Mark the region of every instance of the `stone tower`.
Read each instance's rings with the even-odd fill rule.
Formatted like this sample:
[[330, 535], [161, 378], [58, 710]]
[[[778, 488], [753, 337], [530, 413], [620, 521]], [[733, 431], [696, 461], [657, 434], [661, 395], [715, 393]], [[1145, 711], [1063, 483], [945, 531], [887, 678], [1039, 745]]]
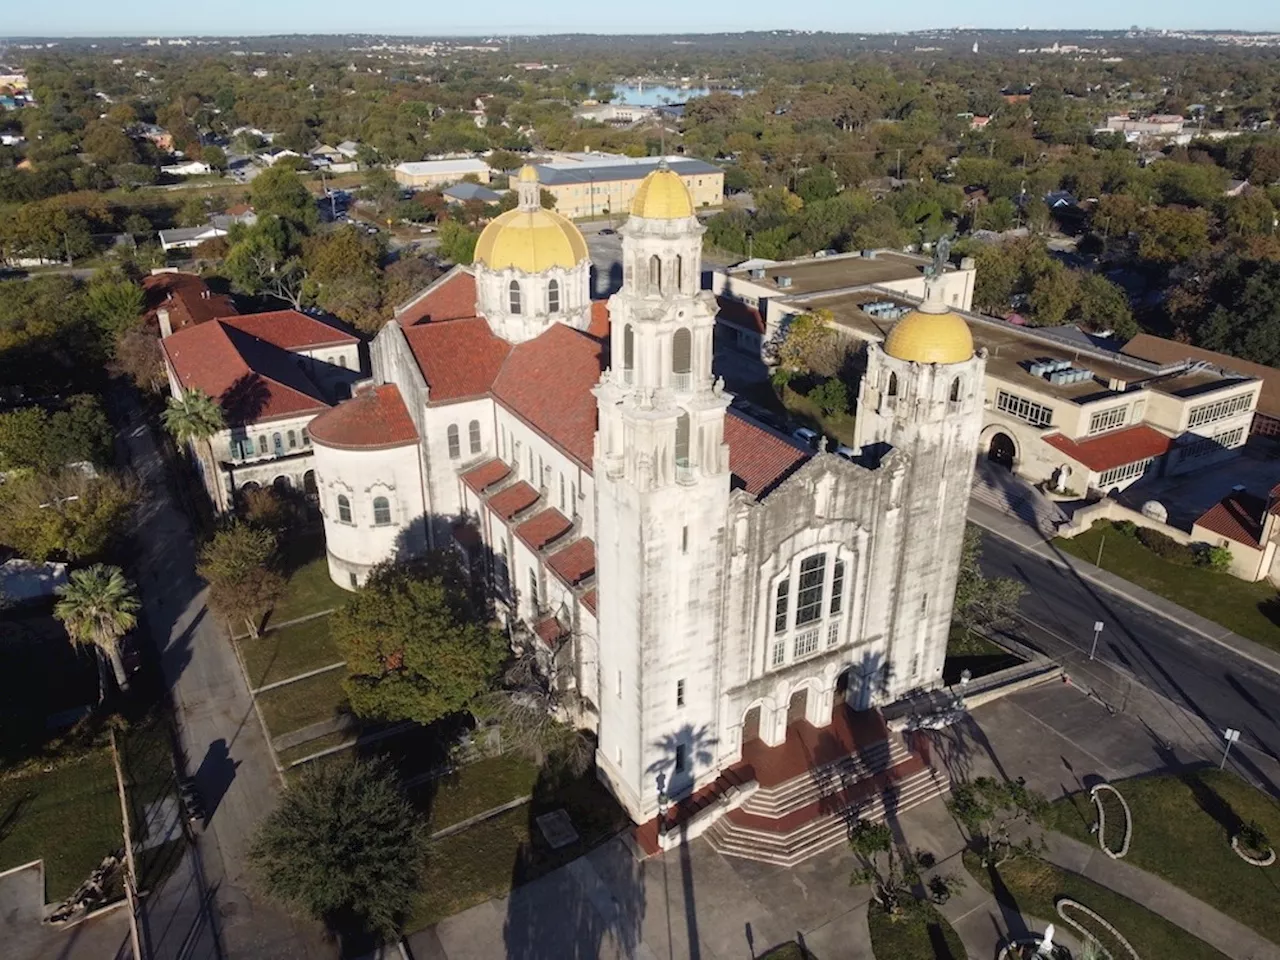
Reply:
[[701, 226], [684, 182], [664, 165], [639, 185], [623, 235], [624, 284], [611, 301], [611, 364], [597, 388], [598, 424], [594, 453], [599, 609], [600, 734], [597, 766], [633, 818], [640, 823], [655, 817], [664, 798], [678, 798], [715, 773], [717, 670], [724, 530], [730, 483], [723, 419], [730, 399], [712, 381], [714, 310], [700, 287]]
[[873, 344], [868, 348], [867, 371], [860, 388], [856, 425], [858, 444], [864, 451], [892, 447], [910, 458], [902, 501], [904, 514], [891, 622], [887, 684], [882, 700], [891, 702], [914, 690], [940, 684], [982, 417], [985, 351], [975, 354], [967, 323], [943, 303], [937, 282], [945, 263], [941, 256], [927, 271], [925, 301], [895, 325], [883, 345]]

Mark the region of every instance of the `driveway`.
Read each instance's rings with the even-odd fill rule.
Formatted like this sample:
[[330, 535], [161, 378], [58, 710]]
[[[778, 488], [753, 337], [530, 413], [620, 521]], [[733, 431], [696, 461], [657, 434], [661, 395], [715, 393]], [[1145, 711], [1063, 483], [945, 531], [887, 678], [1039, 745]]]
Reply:
[[165, 466], [149, 431], [131, 400], [120, 400], [128, 421], [125, 433], [132, 463], [144, 487], [138, 542], [145, 546], [139, 561], [141, 586], [147, 618], [161, 653], [164, 675], [174, 698], [186, 771], [196, 775], [212, 819], [198, 842], [199, 870], [175, 881], [208, 888], [214, 908], [210, 924], [190, 917], [181, 931], [161, 921], [166, 936], [182, 941], [193, 932], [209, 939], [216, 934], [228, 958], [318, 958], [336, 955], [316, 925], [296, 921], [254, 892], [246, 860], [250, 840], [264, 815], [274, 806], [281, 783], [225, 629], [205, 608], [206, 589], [194, 572], [196, 548], [191, 527], [170, 494]]

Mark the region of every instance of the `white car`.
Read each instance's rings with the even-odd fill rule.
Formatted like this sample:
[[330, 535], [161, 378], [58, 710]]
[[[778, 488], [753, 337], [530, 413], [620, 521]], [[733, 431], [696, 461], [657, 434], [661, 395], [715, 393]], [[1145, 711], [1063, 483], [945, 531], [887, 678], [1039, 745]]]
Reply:
[[856, 455], [854, 449], [844, 444], [841, 444], [836, 447], [834, 451], [837, 455], [850, 460], [854, 459]]
[[819, 435], [810, 428], [801, 427], [794, 430], [792, 434], [793, 438], [800, 441], [810, 447], [816, 449], [818, 443]]

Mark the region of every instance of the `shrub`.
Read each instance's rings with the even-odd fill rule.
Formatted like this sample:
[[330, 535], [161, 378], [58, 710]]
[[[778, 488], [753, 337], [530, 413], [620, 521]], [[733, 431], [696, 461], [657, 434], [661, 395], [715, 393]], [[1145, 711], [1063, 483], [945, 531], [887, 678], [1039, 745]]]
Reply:
[[1216, 572], [1225, 572], [1229, 571], [1233, 558], [1231, 552], [1228, 548], [1220, 546], [1212, 546], [1205, 544], [1196, 553], [1196, 564]]
[[847, 413], [849, 408], [848, 392], [846, 386], [840, 379], [833, 377], [813, 388], [808, 395], [809, 399], [819, 406], [826, 415], [842, 415]]
[[1127, 520], [1121, 520], [1119, 521], [1113, 521], [1112, 526], [1115, 531], [1124, 536], [1131, 537], [1135, 537], [1138, 529], [1137, 525], [1133, 521]]
[[1265, 853], [1271, 846], [1270, 841], [1265, 831], [1257, 821], [1249, 821], [1240, 828], [1237, 836], [1238, 842], [1250, 851], [1258, 853]]
[[1195, 554], [1189, 545], [1181, 544], [1167, 535], [1149, 528], [1143, 527], [1137, 529], [1136, 534], [1137, 541], [1160, 558], [1172, 563], [1191, 566], [1195, 563]]

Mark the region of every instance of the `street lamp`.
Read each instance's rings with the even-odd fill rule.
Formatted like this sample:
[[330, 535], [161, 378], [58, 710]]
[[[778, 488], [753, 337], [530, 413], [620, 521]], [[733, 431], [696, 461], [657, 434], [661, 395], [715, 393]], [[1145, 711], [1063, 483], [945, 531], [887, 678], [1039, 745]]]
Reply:
[[1100, 634], [1104, 627], [1103, 621], [1095, 621], [1094, 628], [1094, 635], [1089, 658], [1090, 662], [1094, 660], [1097, 646]]

